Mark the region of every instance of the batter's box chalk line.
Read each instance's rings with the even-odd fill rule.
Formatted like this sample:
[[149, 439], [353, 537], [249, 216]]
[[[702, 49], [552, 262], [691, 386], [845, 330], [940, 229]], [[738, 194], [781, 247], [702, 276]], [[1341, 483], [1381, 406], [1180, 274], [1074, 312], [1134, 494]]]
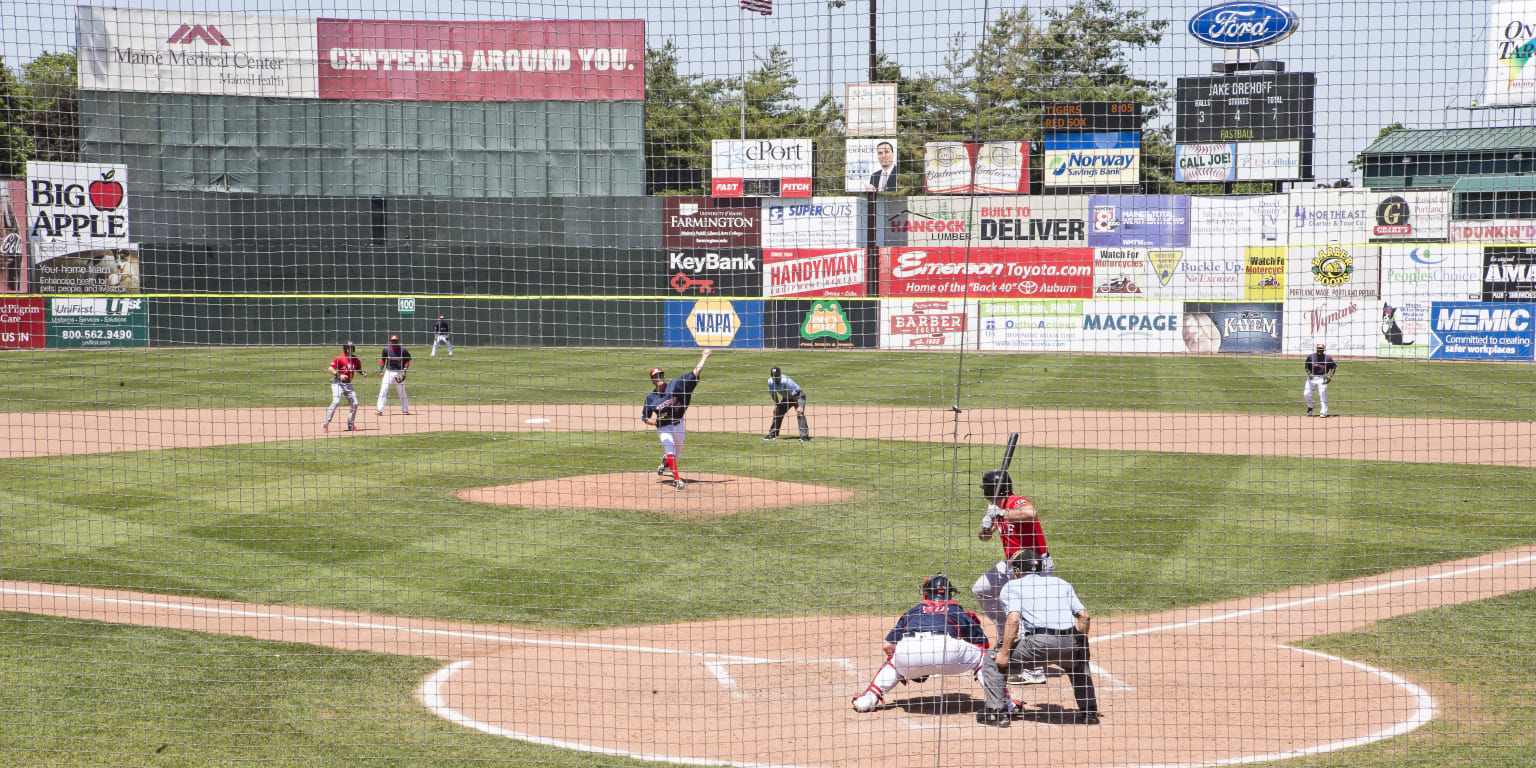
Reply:
[[737, 681], [728, 668], [734, 666], [776, 664], [821, 665], [836, 665], [846, 671], [851, 677], [858, 672], [851, 659], [841, 658], [828, 659], [792, 659], [786, 660], [764, 659], [749, 659], [702, 662], [704, 667], [713, 675], [722, 688], [726, 689], [733, 699], [774, 698], [752, 692]]

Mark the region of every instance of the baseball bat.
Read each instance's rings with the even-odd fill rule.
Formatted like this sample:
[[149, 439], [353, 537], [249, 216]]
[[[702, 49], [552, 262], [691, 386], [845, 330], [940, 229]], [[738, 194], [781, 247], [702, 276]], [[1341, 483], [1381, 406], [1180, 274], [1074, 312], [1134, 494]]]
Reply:
[[1010, 466], [1019, 437], [1019, 433], [1015, 432], [1010, 434], [1005, 449], [1001, 465], [1001, 471], [1006, 472]]

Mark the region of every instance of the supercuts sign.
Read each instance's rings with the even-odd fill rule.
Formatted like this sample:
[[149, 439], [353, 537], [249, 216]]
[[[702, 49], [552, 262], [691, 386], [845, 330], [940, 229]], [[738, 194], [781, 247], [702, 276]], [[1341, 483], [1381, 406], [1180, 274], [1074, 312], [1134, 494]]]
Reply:
[[27, 197], [28, 239], [31, 243], [35, 264], [75, 252], [128, 247], [129, 243], [129, 219], [125, 165], [74, 163], [28, 162]]
[[880, 288], [882, 296], [913, 297], [1040, 298], [1086, 298], [1092, 295], [1093, 251], [1088, 248], [917, 248], [881, 248]]

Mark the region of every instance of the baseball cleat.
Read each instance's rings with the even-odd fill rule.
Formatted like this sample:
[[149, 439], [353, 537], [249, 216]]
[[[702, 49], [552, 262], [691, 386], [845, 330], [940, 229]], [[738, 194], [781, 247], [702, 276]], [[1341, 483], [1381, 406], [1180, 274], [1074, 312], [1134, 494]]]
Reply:
[[980, 724], [1003, 728], [1010, 727], [1012, 718], [1009, 712], [1005, 709], [984, 709], [976, 714], [976, 720]]
[[1013, 684], [1022, 685], [1030, 685], [1043, 684], [1047, 682], [1046, 674], [1043, 668], [1034, 668], [1021, 670], [1008, 676], [1008, 682]]
[[381, 410], [376, 410], [376, 415], [381, 416], [385, 413]]
[[1100, 716], [1098, 712], [1094, 711], [1080, 711], [1076, 713], [1076, 723], [1086, 725], [1096, 725], [1100, 723]]
[[658, 465], [656, 469], [656, 474], [659, 476], [666, 476], [667, 470], [665, 462], [664, 461]]
[[1313, 407], [1309, 406], [1307, 409], [1307, 414], [1308, 416], [1312, 416], [1314, 411]]
[[323, 424], [321, 425], [322, 431], [327, 431], [328, 433], [328, 424]]
[[357, 431], [357, 427], [353, 425], [349, 425], [347, 428], [347, 431]]
[[685, 481], [679, 479], [674, 482], [674, 486], [676, 490], [680, 491], [684, 491], [686, 488]]
[[804, 442], [809, 442], [812, 438], [807, 435], [798, 437], [799, 441]]
[[768, 434], [761, 438], [765, 441], [777, 439], [777, 434]]

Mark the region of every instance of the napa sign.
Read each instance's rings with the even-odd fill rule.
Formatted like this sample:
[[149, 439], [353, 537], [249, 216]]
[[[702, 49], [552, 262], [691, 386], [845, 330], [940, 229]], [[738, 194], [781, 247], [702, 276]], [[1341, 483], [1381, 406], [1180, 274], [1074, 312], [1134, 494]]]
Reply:
[[1188, 32], [1204, 45], [1224, 49], [1248, 49], [1274, 44], [1289, 36], [1299, 28], [1299, 17], [1286, 8], [1266, 2], [1230, 2], [1204, 9], [1191, 18], [1188, 25]]

